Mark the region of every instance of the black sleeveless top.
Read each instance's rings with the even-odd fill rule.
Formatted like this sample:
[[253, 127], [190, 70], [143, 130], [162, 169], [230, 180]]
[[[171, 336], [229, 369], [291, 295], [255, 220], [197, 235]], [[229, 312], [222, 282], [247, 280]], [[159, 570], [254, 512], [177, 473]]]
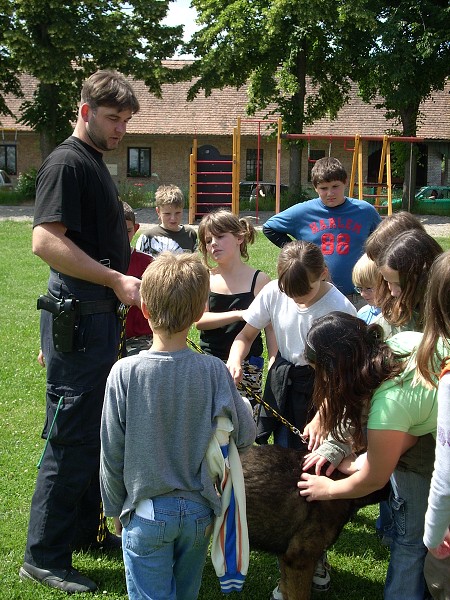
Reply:
[[[200, 346], [205, 353], [213, 355], [223, 360], [227, 360], [231, 346], [235, 338], [245, 325], [245, 321], [236, 321], [225, 326], [200, 332]], [[255, 296], [254, 291], [258, 275], [261, 271], [257, 270], [254, 275], [250, 291], [236, 294], [221, 294], [210, 291], [208, 299], [209, 311], [214, 312], [225, 312], [233, 310], [242, 310], [249, 307]], [[263, 344], [260, 332], [252, 345], [248, 356], [261, 356], [263, 351]]]

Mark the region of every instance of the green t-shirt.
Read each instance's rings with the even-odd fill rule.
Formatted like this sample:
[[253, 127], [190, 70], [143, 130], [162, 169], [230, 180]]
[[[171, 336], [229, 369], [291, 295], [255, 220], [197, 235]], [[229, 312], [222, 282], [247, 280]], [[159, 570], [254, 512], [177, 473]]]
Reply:
[[422, 333], [409, 331], [396, 334], [386, 342], [395, 353], [402, 354], [412, 353], [404, 372], [396, 378], [385, 382], [379, 386], [372, 398], [368, 421], [368, 428], [376, 430], [393, 430], [405, 432], [415, 436], [423, 436], [431, 433], [435, 438], [437, 419], [437, 388], [429, 388], [420, 383], [413, 382], [415, 365], [415, 351], [422, 337]]
[[412, 319], [408, 322], [400, 327], [390, 324], [385, 318], [381, 312], [375, 319], [374, 322], [375, 323], [382, 327], [384, 335], [384, 339], [388, 340], [397, 334], [404, 331], [416, 331], [420, 329], [417, 323], [418, 315], [414, 312]]

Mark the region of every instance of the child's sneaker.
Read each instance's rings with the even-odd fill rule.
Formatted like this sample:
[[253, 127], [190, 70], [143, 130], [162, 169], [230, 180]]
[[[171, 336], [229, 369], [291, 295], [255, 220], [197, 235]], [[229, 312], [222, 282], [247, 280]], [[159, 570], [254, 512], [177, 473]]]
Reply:
[[316, 592], [321, 592], [328, 591], [330, 587], [330, 573], [329, 575], [330, 566], [327, 559], [327, 554], [325, 551], [324, 553], [317, 563], [316, 565], [312, 583], [312, 590]]
[[[330, 586], [330, 573], [329, 575], [330, 566], [327, 559], [327, 554], [325, 551], [324, 553], [317, 563], [315, 569], [312, 583], [311, 590], [315, 592], [324, 592], [329, 590]], [[283, 600], [283, 595], [281, 592], [278, 584], [272, 593], [271, 600]]]
[[279, 584], [278, 583], [275, 589], [274, 589], [272, 593], [271, 600], [283, 600], [283, 596], [279, 588]]

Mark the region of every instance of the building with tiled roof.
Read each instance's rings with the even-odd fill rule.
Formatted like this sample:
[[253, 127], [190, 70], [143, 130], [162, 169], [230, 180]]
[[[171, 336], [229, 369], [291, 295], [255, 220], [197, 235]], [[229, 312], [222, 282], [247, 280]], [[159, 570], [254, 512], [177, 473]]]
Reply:
[[[105, 159], [116, 182], [123, 187], [141, 183], [175, 183], [188, 192], [190, 167], [189, 158], [195, 139], [198, 148], [216, 149], [219, 156], [232, 157], [232, 134], [240, 116], [242, 120], [240, 142], [240, 180], [254, 180], [259, 146], [260, 181], [275, 181], [276, 167], [276, 142], [267, 135], [266, 125], [256, 120], [267, 118], [268, 110], [250, 118], [246, 117], [247, 91], [245, 86], [238, 90], [231, 88], [213, 91], [208, 98], [203, 93], [190, 102], [186, 100], [191, 81], [163, 85], [161, 99], [148, 92], [143, 81], [135, 81], [134, 85], [142, 108], [130, 121], [127, 134], [119, 149], [107, 154]], [[323, 118], [304, 130], [311, 138], [303, 151], [302, 181], [307, 181], [311, 163], [315, 158], [330, 154], [341, 159], [346, 167], [350, 170], [352, 155], [346, 149], [352, 146], [351, 141], [345, 143], [339, 136], [381, 136], [389, 131], [399, 130], [399, 126], [384, 118], [384, 111], [362, 101], [354, 84], [351, 89], [350, 100], [339, 112], [336, 120]], [[417, 185], [437, 185], [449, 183], [447, 163], [450, 144], [450, 81], [443, 91], [435, 92], [421, 107], [422, 117], [416, 135], [424, 140], [420, 147], [422, 155], [421, 167], [417, 174]], [[7, 103], [15, 117], [0, 116], [0, 168], [6, 168], [14, 175], [40, 165], [41, 159], [38, 136], [28, 126], [18, 123], [20, 106], [24, 99], [31, 99], [36, 81], [27, 75], [21, 78], [24, 98], [7, 97]], [[366, 141], [364, 145], [364, 178], [370, 168], [370, 159], [380, 153], [380, 142]], [[289, 151], [283, 146], [281, 154], [281, 181], [287, 185], [289, 177]], [[173, 68], [181, 68], [186, 60], [166, 61]], [[261, 134], [258, 145], [258, 128]], [[312, 136], [322, 136], [319, 140]]]

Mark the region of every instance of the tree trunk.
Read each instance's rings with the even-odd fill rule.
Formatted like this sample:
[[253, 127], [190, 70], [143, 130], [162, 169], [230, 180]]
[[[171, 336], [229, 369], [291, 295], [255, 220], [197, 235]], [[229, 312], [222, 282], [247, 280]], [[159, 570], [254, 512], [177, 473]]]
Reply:
[[[303, 40], [296, 57], [295, 69], [294, 74], [298, 83], [298, 90], [292, 99], [292, 107], [290, 116], [286, 125], [289, 133], [303, 133], [304, 121], [306, 86], [307, 50], [307, 41]], [[302, 158], [302, 146], [301, 142], [294, 142], [290, 144], [290, 153], [289, 190], [291, 195], [297, 194], [300, 191], [302, 182], [301, 174]]]
[[[413, 152], [409, 153], [408, 157], [405, 161], [404, 172], [404, 180], [402, 194], [402, 209], [407, 211], [412, 212], [415, 193], [416, 181], [417, 159], [417, 153], [413, 148]], [[415, 105], [409, 105], [405, 110], [401, 112], [401, 120], [403, 127], [403, 136], [408, 137], [415, 137], [417, 132], [417, 122], [419, 111], [419, 104]]]
[[56, 145], [54, 138], [48, 131], [40, 131], [40, 149], [42, 161], [44, 161], [47, 156], [52, 152]]
[[289, 191], [291, 195], [295, 195], [300, 191], [301, 187], [301, 171], [302, 151], [302, 147], [298, 144], [290, 144], [289, 167]]

